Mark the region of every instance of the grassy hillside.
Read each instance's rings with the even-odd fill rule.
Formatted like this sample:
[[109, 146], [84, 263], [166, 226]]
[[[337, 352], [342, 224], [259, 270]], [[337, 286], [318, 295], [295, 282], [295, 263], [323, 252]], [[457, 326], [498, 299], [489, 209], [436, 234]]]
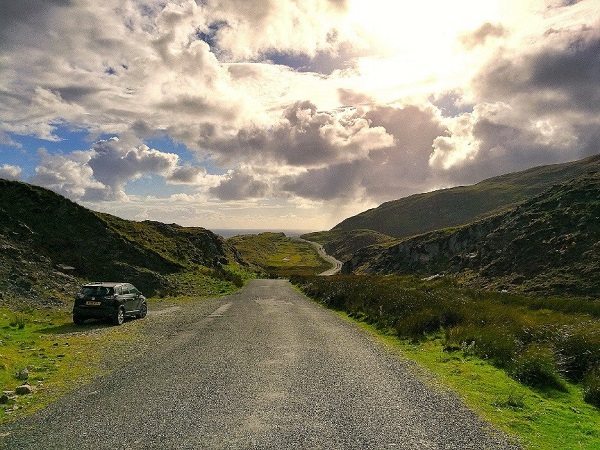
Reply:
[[538, 167], [524, 171], [492, 178], [471, 186], [463, 186], [420, 194], [385, 203], [378, 207], [349, 218], [334, 227], [331, 231], [345, 231], [361, 229], [369, 229], [398, 238], [407, 237], [439, 229], [467, 224], [506, 210], [554, 185], [599, 168], [600, 162], [600, 155], [575, 162]]
[[270, 276], [279, 276], [286, 277], [292, 275], [305, 275], [317, 274], [331, 268], [331, 265], [319, 257], [315, 248], [310, 244], [297, 239], [289, 238], [283, 233], [262, 233], [254, 235], [241, 235], [230, 238], [226, 241], [239, 250], [244, 260], [259, 268]]
[[330, 255], [341, 261], [346, 261], [350, 259], [354, 253], [361, 248], [373, 245], [394, 241], [394, 238], [371, 230], [351, 230], [347, 231], [341, 230], [326, 231], [310, 233], [300, 236], [304, 239], [321, 244], [324, 248], [328, 255]]
[[150, 295], [157, 292], [174, 292], [181, 283], [176, 276], [193, 272], [196, 276], [228, 279], [221, 266], [241, 262], [239, 254], [220, 237], [203, 228], [187, 228], [150, 222], [133, 222], [94, 212], [48, 190], [27, 184], [0, 179], [0, 294], [6, 302], [10, 298], [50, 303], [70, 299], [79, 283], [84, 280], [125, 280], [131, 282]]
[[395, 242], [365, 248], [357, 252], [344, 266], [344, 272], [387, 274], [393, 273], [400, 274], [417, 273], [425, 276], [439, 273], [454, 274], [477, 286], [561, 295], [600, 297], [600, 280], [597, 275], [600, 271], [600, 172], [582, 176], [551, 188], [508, 212], [462, 227], [440, 230]]

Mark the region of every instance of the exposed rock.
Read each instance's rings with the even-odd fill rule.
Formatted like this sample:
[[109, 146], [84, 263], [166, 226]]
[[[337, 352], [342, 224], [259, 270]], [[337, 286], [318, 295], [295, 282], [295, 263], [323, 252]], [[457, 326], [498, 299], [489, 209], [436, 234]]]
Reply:
[[23, 381], [28, 379], [29, 377], [29, 372], [27, 368], [23, 368], [25, 369], [21, 369], [16, 375], [16, 378], [19, 380]]
[[18, 395], [26, 395], [30, 394], [34, 392], [34, 388], [28, 384], [27, 383], [17, 387], [14, 392]]

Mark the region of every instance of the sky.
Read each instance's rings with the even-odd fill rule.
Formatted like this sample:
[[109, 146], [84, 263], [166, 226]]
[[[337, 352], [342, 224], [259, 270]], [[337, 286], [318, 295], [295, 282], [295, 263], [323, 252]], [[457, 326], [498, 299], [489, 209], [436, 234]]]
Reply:
[[542, 165], [577, 160], [600, 152], [600, 0], [255, 0], [0, 0], [0, 178], [23, 181], [50, 189], [86, 207], [133, 220], [149, 220], [214, 229], [325, 230], [362, 211], [408, 195], [477, 182], [490, 177]]

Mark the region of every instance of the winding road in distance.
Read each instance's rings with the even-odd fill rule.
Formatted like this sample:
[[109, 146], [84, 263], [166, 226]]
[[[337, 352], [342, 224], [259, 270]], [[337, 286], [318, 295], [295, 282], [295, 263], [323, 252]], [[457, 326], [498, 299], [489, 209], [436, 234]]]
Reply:
[[317, 249], [319, 256], [328, 262], [332, 264], [332, 268], [325, 271], [318, 275], [325, 276], [329, 276], [334, 275], [340, 272], [342, 268], [342, 262], [338, 260], [332, 256], [328, 255], [322, 245], [318, 243], [311, 241], [305, 240], [300, 238], [296, 238], [313, 245]]
[[143, 327], [145, 338], [133, 360], [31, 416], [0, 427], [0, 447], [8, 449], [402, 449], [519, 449], [503, 435], [493, 431], [452, 394], [422, 381], [413, 365], [383, 346], [365, 331], [306, 298], [285, 280], [254, 280], [236, 294], [150, 312]]

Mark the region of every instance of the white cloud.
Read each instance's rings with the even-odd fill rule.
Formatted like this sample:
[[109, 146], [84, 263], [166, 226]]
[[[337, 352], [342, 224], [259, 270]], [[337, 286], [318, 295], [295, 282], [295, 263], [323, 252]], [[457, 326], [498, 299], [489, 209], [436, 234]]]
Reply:
[[22, 170], [20, 167], [7, 164], [3, 164], [5, 165], [0, 166], [0, 177], [9, 180], [19, 180], [21, 176]]

